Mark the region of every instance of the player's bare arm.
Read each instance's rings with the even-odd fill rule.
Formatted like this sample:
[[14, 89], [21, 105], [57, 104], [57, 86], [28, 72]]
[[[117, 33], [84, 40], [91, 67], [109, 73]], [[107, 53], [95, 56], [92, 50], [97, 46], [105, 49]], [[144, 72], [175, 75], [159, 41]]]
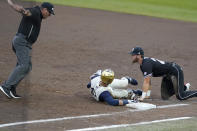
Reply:
[[20, 5], [15, 4], [11, 1], [13, 0], [7, 0], [8, 4], [16, 11], [22, 14], [27, 16], [31, 16], [31, 12], [28, 10], [24, 9], [24, 7]]
[[148, 76], [144, 78], [143, 87], [142, 85], [142, 90], [143, 92], [141, 98], [140, 96], [140, 101], [142, 101], [146, 98], [150, 97], [150, 93], [149, 95], [151, 88], [151, 78], [152, 77]]

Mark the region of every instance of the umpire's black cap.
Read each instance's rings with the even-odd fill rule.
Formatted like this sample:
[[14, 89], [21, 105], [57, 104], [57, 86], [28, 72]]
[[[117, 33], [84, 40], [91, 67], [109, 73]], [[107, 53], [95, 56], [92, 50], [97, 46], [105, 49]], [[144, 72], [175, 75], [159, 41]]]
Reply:
[[52, 4], [48, 2], [43, 2], [41, 6], [42, 8], [46, 8], [50, 14], [51, 14], [55, 15], [54, 10], [54, 8], [53, 4]]
[[140, 55], [144, 56], [144, 52], [142, 48], [140, 47], [134, 47], [131, 51], [130, 53], [129, 51], [129, 54], [134, 55]]

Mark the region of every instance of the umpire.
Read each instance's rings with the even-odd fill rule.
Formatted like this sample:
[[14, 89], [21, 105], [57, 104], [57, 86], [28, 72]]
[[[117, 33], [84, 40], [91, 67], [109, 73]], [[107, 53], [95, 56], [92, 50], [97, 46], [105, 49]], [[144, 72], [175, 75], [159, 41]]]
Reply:
[[176, 94], [176, 98], [180, 100], [185, 100], [192, 97], [197, 97], [197, 91], [188, 91], [186, 86], [184, 84], [184, 76], [182, 68], [177, 64], [173, 62], [167, 62], [163, 61], [153, 58], [144, 57], [144, 52], [142, 48], [140, 47], [134, 47], [130, 53], [132, 56], [132, 62], [134, 63], [138, 63], [140, 64], [140, 68], [144, 76], [144, 80], [142, 89], [143, 91], [141, 98], [138, 100], [142, 101], [146, 98], [149, 98], [151, 93], [151, 77], [163, 77], [161, 85], [161, 96], [163, 100], [166, 100], [173, 95]]
[[29, 73], [32, 68], [31, 57], [31, 52], [33, 43], [35, 43], [38, 37], [40, 30], [42, 19], [44, 19], [48, 18], [52, 13], [54, 16], [54, 6], [50, 3], [46, 2], [42, 3], [41, 7], [37, 6], [32, 8], [23, 8], [22, 6], [15, 4], [10, 0], [7, 0], [8, 4], [16, 11], [22, 14], [22, 19], [17, 33], [13, 39], [12, 44], [12, 48], [15, 53], [17, 57], [17, 62], [16, 66], [9, 76], [7, 80], [0, 86], [0, 90], [9, 98], [20, 98], [20, 96], [16, 94], [16, 88], [20, 81]]

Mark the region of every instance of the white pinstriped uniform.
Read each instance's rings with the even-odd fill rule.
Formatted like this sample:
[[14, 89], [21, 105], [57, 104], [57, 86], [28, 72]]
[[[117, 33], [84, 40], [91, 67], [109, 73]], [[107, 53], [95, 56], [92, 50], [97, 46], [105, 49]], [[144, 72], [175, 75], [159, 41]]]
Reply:
[[99, 97], [101, 93], [105, 91], [109, 91], [111, 95], [115, 98], [127, 98], [128, 96], [128, 91], [126, 89], [128, 85], [128, 79], [124, 77], [123, 77], [120, 79], [114, 79], [113, 82], [106, 87], [100, 86], [101, 78], [101, 72], [103, 71], [99, 70], [90, 77], [91, 81], [91, 87], [90, 89], [91, 93], [96, 100], [99, 101]]

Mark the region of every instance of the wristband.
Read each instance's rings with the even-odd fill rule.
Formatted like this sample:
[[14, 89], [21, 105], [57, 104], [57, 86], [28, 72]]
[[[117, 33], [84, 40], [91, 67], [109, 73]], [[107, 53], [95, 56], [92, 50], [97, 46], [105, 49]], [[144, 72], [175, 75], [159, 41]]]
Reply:
[[142, 94], [141, 98], [143, 98], [143, 99], [147, 96], [147, 92], [142, 92]]
[[150, 97], [151, 91], [152, 90], [148, 90], [147, 93], [147, 97]]

